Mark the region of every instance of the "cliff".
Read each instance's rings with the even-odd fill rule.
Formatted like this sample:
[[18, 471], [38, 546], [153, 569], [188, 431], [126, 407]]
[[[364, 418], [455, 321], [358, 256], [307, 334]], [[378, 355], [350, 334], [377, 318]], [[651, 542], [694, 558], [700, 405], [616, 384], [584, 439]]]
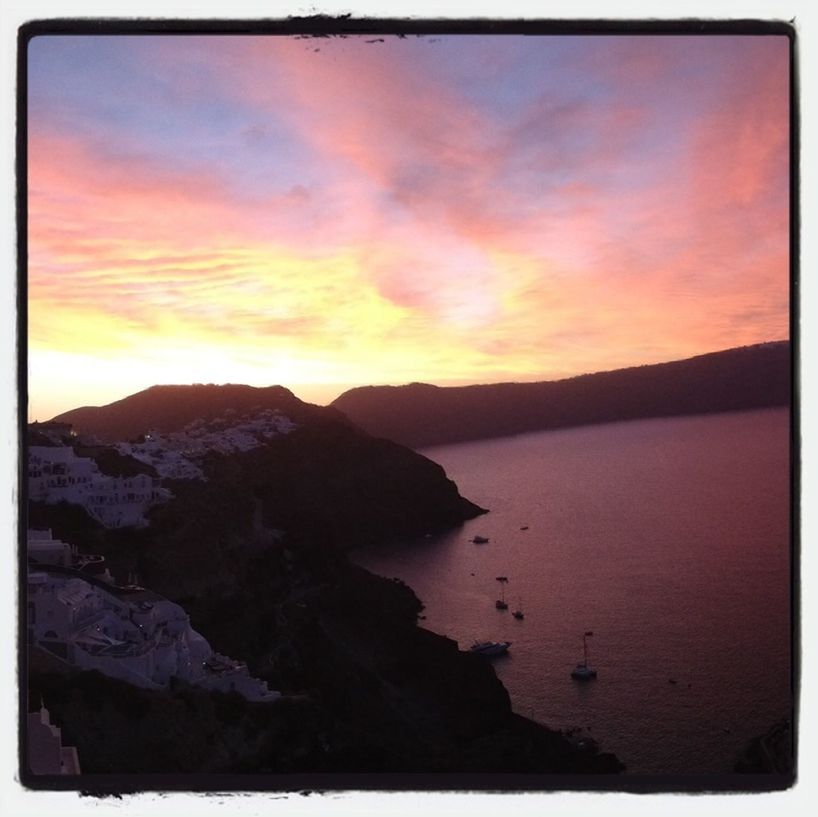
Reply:
[[[456, 643], [416, 626], [422, 604], [405, 584], [373, 576], [349, 562], [346, 552], [363, 544], [417, 535], [455, 525], [482, 511], [464, 499], [437, 464], [395, 443], [370, 437], [333, 411], [290, 405], [299, 427], [247, 451], [208, 455], [202, 464], [208, 479], [168, 481], [175, 498], [151, 510], [149, 528], [108, 530], [90, 522], [76, 506], [33, 504], [28, 525], [52, 528], [55, 536], [79, 545], [82, 551], [102, 553], [116, 577], [138, 574], [140, 583], [181, 604], [215, 649], [246, 661], [252, 673], [285, 694], [285, 703], [262, 709], [241, 699], [182, 688], [165, 693], [136, 690], [105, 678], [83, 674], [57, 679], [45, 670], [30, 674], [31, 694], [43, 694], [52, 713], [78, 748], [86, 773], [237, 772], [244, 774], [418, 772], [608, 773], [622, 770], [616, 759], [513, 714], [507, 692], [486, 660], [459, 649]], [[139, 424], [125, 400], [128, 433], [162, 427], [157, 410]], [[107, 412], [105, 428], [124, 428], [116, 410]], [[90, 423], [84, 430], [97, 435], [101, 427]], [[196, 418], [177, 414], [174, 423]]]
[[791, 389], [791, 352], [788, 340], [717, 352], [679, 361], [585, 375], [558, 381], [446, 387], [416, 383], [404, 386], [371, 386], [348, 390], [331, 404], [367, 432], [416, 448], [558, 428], [644, 418], [753, 409], [789, 405]]
[[458, 650], [455, 642], [415, 626], [420, 604], [410, 589], [397, 582], [374, 577], [311, 540], [288, 540], [247, 560], [239, 576], [216, 597], [201, 595], [182, 599], [195, 627], [206, 634], [215, 648], [240, 651], [254, 673], [285, 693], [279, 704], [253, 704], [235, 695], [218, 694], [180, 685], [168, 692], [145, 691], [93, 673], [56, 675], [50, 667], [35, 668], [29, 678], [30, 700], [44, 699], [67, 739], [77, 746], [85, 774], [233, 774], [266, 776], [243, 787], [277, 788], [276, 775], [336, 773], [595, 773], [616, 773], [622, 768], [616, 758], [589, 745], [582, 748], [560, 734], [513, 714], [507, 694], [488, 661]]

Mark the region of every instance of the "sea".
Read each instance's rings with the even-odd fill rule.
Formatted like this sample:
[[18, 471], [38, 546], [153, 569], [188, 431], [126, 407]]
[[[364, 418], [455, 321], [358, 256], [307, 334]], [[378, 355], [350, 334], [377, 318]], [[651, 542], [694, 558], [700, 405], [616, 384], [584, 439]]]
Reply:
[[[464, 650], [477, 640], [511, 641], [508, 654], [492, 660], [497, 674], [509, 692], [515, 712], [550, 726], [594, 739], [603, 750], [615, 753], [632, 774], [728, 774], [748, 742], [791, 717], [793, 697], [791, 675], [791, 544], [790, 419], [788, 409], [765, 410], [612, 423], [429, 448], [420, 452], [441, 465], [465, 497], [491, 511], [450, 532], [355, 553], [354, 560], [378, 575], [403, 579], [424, 603], [422, 626], [456, 640]], [[569, 676], [582, 657], [584, 633], [597, 679], [580, 683]], [[502, 595], [509, 609], [494, 607]], [[486, 544], [474, 544], [474, 536], [489, 538]], [[519, 621], [511, 613], [518, 608], [525, 616]]]

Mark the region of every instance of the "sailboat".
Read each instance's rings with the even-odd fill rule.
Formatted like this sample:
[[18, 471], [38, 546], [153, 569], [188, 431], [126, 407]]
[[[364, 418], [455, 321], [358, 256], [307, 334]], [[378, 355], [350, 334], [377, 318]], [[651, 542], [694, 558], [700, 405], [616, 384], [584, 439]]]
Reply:
[[524, 620], [524, 614], [521, 606], [521, 602], [518, 600], [517, 608], [512, 614], [515, 619], [520, 620]]
[[507, 577], [501, 576], [502, 577], [497, 577], [497, 581], [501, 583], [501, 595], [500, 599], [496, 600], [495, 605], [496, 609], [501, 610], [505, 610], [509, 607], [504, 597], [504, 584], [508, 581]]
[[592, 631], [586, 631], [583, 635], [583, 645], [584, 659], [582, 663], [578, 663], [575, 668], [571, 673], [572, 680], [591, 680], [597, 678], [597, 671], [590, 666], [588, 656], [587, 638], [594, 635]]

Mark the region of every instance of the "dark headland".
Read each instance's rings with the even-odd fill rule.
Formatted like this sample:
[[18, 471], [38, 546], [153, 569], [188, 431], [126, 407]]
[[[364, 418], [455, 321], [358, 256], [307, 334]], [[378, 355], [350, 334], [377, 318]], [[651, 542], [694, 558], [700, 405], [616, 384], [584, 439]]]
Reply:
[[417, 448], [552, 429], [625, 420], [754, 409], [789, 405], [791, 392], [791, 351], [789, 341], [778, 341], [711, 353], [679, 361], [584, 375], [558, 381], [443, 387], [419, 383], [402, 386], [369, 386], [349, 390], [330, 404], [371, 434]]
[[[137, 574], [140, 584], [182, 605], [214, 649], [247, 662], [250, 671], [285, 696], [276, 704], [251, 703], [239, 697], [182, 686], [165, 692], [140, 689], [93, 672], [64, 675], [46, 662], [33, 663], [29, 678], [30, 701], [44, 700], [67, 741], [77, 747], [85, 774], [181, 774], [463, 773], [592, 774], [622, 771], [620, 761], [586, 741], [581, 743], [513, 713], [507, 692], [485, 658], [460, 650], [455, 642], [417, 626], [422, 605], [410, 588], [397, 581], [379, 578], [354, 565], [346, 554], [363, 545], [416, 536], [455, 526], [483, 511], [464, 498], [438, 465], [402, 445], [367, 435], [334, 409], [306, 405], [280, 387], [257, 389], [245, 386], [161, 386], [103, 407], [78, 409], [55, 418], [72, 424], [79, 437], [66, 435], [62, 442], [121, 470], [126, 463], [112, 458], [104, 442], [181, 428], [198, 419], [214, 427], [259, 408], [277, 410], [291, 418], [298, 427], [248, 451], [209, 455], [203, 464], [208, 480], [168, 480], [173, 499], [150, 510], [148, 527], [107, 529], [93, 521], [80, 505], [30, 503], [28, 526], [47, 529], [85, 552], [103, 554], [116, 578]], [[276, 788], [276, 781], [254, 779], [254, 785]], [[34, 426], [30, 442], [43, 442]]]

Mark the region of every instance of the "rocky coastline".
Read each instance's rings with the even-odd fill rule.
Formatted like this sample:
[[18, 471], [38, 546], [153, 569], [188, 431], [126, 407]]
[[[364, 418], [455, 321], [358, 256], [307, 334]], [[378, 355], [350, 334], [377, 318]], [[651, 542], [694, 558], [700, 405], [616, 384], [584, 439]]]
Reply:
[[624, 766], [612, 755], [516, 715], [490, 662], [417, 625], [423, 605], [403, 583], [374, 576], [348, 560], [348, 551], [392, 537], [407, 538], [454, 526], [484, 511], [463, 498], [438, 465], [399, 445], [363, 434], [348, 423], [327, 416], [252, 451], [209, 459], [206, 481], [173, 482], [174, 500], [152, 509], [148, 528], [110, 530], [98, 525], [71, 506], [33, 503], [28, 527], [47, 528], [86, 552], [102, 553], [115, 576], [137, 575], [141, 584], [183, 606], [213, 648], [245, 660], [252, 674], [283, 693], [279, 704], [253, 704], [234, 694], [210, 693], [180, 685], [166, 693], [138, 689], [95, 673], [61, 674], [33, 659], [29, 675], [29, 700], [44, 700], [66, 738], [78, 749], [84, 773], [93, 775], [218, 774], [264, 775], [272, 789], [283, 774], [504, 773], [546, 775], [618, 773]]

